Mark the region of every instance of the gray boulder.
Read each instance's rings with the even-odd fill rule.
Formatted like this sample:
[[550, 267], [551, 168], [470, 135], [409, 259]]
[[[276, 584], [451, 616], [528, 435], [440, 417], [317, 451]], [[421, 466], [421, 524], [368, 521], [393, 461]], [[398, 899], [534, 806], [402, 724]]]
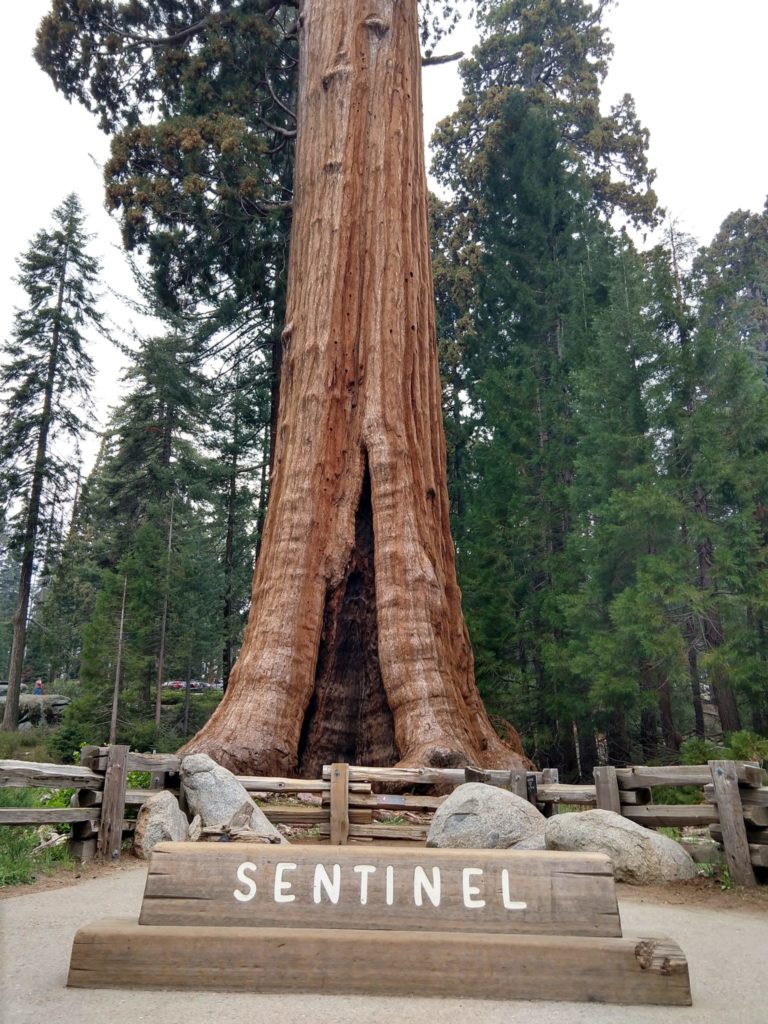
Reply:
[[188, 822], [186, 816], [181, 810], [175, 796], [167, 791], [161, 791], [149, 798], [142, 806], [138, 814], [134, 838], [134, 852], [141, 858], [148, 858], [152, 849], [157, 843], [167, 841], [180, 842], [186, 840], [188, 832]]
[[253, 807], [248, 828], [273, 842], [288, 843], [287, 839], [270, 823], [235, 776], [226, 769], [220, 766], [206, 754], [191, 754], [184, 758], [181, 764], [181, 780], [188, 809], [192, 816], [200, 815], [203, 827], [222, 826], [229, 824], [235, 814], [241, 811], [245, 803]]
[[445, 848], [506, 849], [536, 835], [543, 835], [546, 823], [544, 816], [529, 802], [506, 790], [481, 783], [466, 783], [456, 788], [439, 807], [434, 816], [427, 838], [427, 847]]
[[523, 851], [544, 851], [546, 848], [544, 832], [540, 832], [530, 836], [513, 845], [513, 849]]
[[546, 849], [555, 850], [604, 853], [612, 860], [616, 880], [638, 885], [684, 880], [695, 877], [697, 872], [693, 860], [678, 843], [667, 837], [645, 828], [611, 811], [597, 809], [583, 812], [559, 814], [548, 819], [545, 831]]

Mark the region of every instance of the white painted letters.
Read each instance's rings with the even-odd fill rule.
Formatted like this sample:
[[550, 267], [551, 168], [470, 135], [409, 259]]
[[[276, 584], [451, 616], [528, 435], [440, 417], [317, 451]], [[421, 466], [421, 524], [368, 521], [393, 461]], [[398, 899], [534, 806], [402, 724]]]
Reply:
[[413, 884], [414, 903], [418, 907], [423, 906], [423, 895], [426, 894], [434, 907], [439, 907], [441, 898], [441, 876], [439, 867], [433, 867], [431, 882], [422, 866], [414, 867]]
[[481, 908], [485, 907], [485, 900], [473, 898], [480, 894], [479, 887], [472, 885], [470, 881], [472, 876], [483, 876], [483, 869], [479, 868], [464, 868], [462, 874], [463, 899], [465, 908]]
[[385, 901], [387, 906], [392, 906], [394, 903], [394, 867], [390, 865], [386, 867], [385, 876]]
[[331, 903], [338, 904], [340, 895], [341, 879], [341, 868], [339, 864], [332, 865], [333, 879], [329, 876], [324, 865], [318, 864], [315, 868], [314, 876], [313, 895], [313, 902], [318, 905], [321, 901], [321, 888], [324, 889], [327, 896]]
[[244, 862], [239, 865], [237, 872], [237, 880], [246, 887], [246, 891], [234, 890], [233, 894], [236, 900], [243, 903], [248, 902], [255, 897], [257, 890], [256, 884], [254, 879], [247, 876], [246, 871], [257, 872], [257, 865], [251, 862]]
[[527, 902], [515, 901], [511, 900], [510, 895], [509, 872], [506, 868], [501, 871], [502, 895], [503, 905], [506, 910], [527, 910]]
[[295, 894], [287, 894], [291, 887], [291, 881], [284, 881], [283, 874], [286, 871], [296, 870], [298, 865], [296, 863], [282, 862], [277, 864], [275, 868], [274, 891], [274, 901], [277, 903], [287, 903], [294, 902], [296, 898]]
[[358, 865], [353, 867], [353, 871], [360, 875], [360, 901], [361, 905], [367, 905], [368, 901], [368, 877], [376, 871], [376, 867], [372, 865], [363, 865]]
[[[488, 905], [486, 897], [491, 898], [491, 907], [512, 911], [530, 911], [528, 903], [511, 895], [516, 888], [520, 894], [520, 883], [514, 869], [497, 867], [496, 871], [481, 867], [447, 868], [432, 863], [425, 867], [412, 861], [406, 866], [345, 863], [305, 865], [297, 856], [297, 862], [269, 862], [258, 869], [256, 862], [244, 861], [237, 866], [236, 877], [240, 887], [232, 892], [238, 903], [249, 903], [260, 895], [277, 905], [313, 903], [317, 905], [359, 902], [360, 907], [383, 901], [388, 908], [404, 903], [428, 913], [431, 908], [440, 909], [446, 900], [451, 906], [460, 901], [467, 910], [482, 909]], [[383, 872], [383, 886], [377, 883], [379, 872]], [[521, 895], [525, 895], [527, 889], [523, 883]], [[261, 882], [257, 888], [257, 871]]]

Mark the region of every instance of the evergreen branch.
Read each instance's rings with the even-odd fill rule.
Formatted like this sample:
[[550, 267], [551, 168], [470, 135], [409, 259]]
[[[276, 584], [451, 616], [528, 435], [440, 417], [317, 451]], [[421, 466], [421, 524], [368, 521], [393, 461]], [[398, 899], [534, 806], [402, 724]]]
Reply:
[[104, 27], [124, 39], [134, 41], [139, 47], [148, 46], [152, 48], [172, 45], [185, 41], [190, 37], [200, 32], [206, 27], [210, 20], [210, 16], [174, 34], [163, 37], [155, 37], [124, 31], [113, 25], [108, 24]]
[[461, 59], [466, 55], [462, 50], [453, 54], [437, 56], [431, 55], [422, 57], [422, 67], [440, 65], [456, 61]]
[[[173, 34], [162, 37], [155, 37], [122, 30], [115, 25], [105, 24], [107, 30], [114, 33], [124, 39], [134, 42], [137, 46], [154, 48], [174, 45], [183, 42], [204, 30], [211, 21], [212, 14], [191, 25]], [[280, 6], [288, 6], [298, 8], [298, 0], [286, 0], [280, 3], [274, 3], [274, 0], [263, 0], [255, 5], [257, 12], [269, 17], [275, 14]]]

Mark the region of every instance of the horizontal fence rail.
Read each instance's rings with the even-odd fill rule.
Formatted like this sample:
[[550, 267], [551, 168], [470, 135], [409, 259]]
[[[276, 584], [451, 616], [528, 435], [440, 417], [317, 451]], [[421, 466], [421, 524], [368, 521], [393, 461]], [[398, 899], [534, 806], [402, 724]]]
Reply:
[[[245, 789], [261, 801], [261, 810], [272, 823], [308, 832], [337, 846], [352, 842], [425, 842], [433, 815], [451, 790], [469, 780], [506, 788], [531, 801], [548, 817], [565, 807], [577, 809], [593, 807], [610, 810], [648, 828], [708, 826], [711, 838], [721, 845], [731, 876], [737, 884], [755, 884], [754, 867], [768, 868], [768, 787], [765, 773], [756, 764], [715, 760], [705, 765], [669, 766], [595, 767], [593, 784], [560, 784], [556, 769], [538, 772], [420, 767], [392, 768], [338, 764], [324, 766], [321, 779], [312, 780], [256, 776], [238, 777]], [[70, 808], [0, 808], [0, 825], [68, 824], [71, 828], [71, 850], [78, 859], [119, 859], [122, 840], [136, 829], [133, 812], [161, 789], [179, 790], [180, 759], [175, 755], [136, 753], [121, 745], [83, 748], [80, 766], [41, 764], [10, 760], [0, 761], [0, 788], [22, 787], [73, 788]], [[654, 788], [700, 786], [703, 802], [696, 804], [655, 804]], [[128, 772], [150, 772], [150, 787], [128, 788]], [[290, 801], [300, 794], [306, 802]]]

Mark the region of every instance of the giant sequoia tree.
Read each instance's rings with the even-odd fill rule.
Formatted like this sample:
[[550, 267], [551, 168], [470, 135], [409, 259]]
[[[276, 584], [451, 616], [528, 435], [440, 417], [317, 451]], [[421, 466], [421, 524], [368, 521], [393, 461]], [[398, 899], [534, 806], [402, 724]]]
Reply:
[[224, 702], [192, 744], [234, 767], [278, 771], [316, 771], [322, 762], [338, 756], [365, 762], [458, 763], [468, 759], [487, 764], [509, 761], [513, 753], [500, 742], [485, 714], [474, 684], [471, 651], [461, 614], [449, 527], [439, 380], [437, 368], [420, 103], [420, 56], [416, 2], [321, 0], [303, 3], [300, 14], [299, 129], [281, 399], [274, 477], [245, 643]]
[[[370, 763], [497, 764], [512, 763], [518, 756], [496, 736], [475, 688], [472, 654], [461, 612], [450, 532], [427, 222], [427, 196], [421, 114], [418, 0], [301, 0], [295, 30], [299, 44], [298, 127], [286, 323], [283, 335], [282, 388], [270, 501], [245, 642], [222, 705], [190, 745], [238, 771], [316, 772], [322, 762], [336, 757]], [[243, 2], [242, 6], [268, 14], [286, 5]], [[179, 24], [162, 36], [179, 38]], [[234, 9], [238, 4], [198, 5]]]

